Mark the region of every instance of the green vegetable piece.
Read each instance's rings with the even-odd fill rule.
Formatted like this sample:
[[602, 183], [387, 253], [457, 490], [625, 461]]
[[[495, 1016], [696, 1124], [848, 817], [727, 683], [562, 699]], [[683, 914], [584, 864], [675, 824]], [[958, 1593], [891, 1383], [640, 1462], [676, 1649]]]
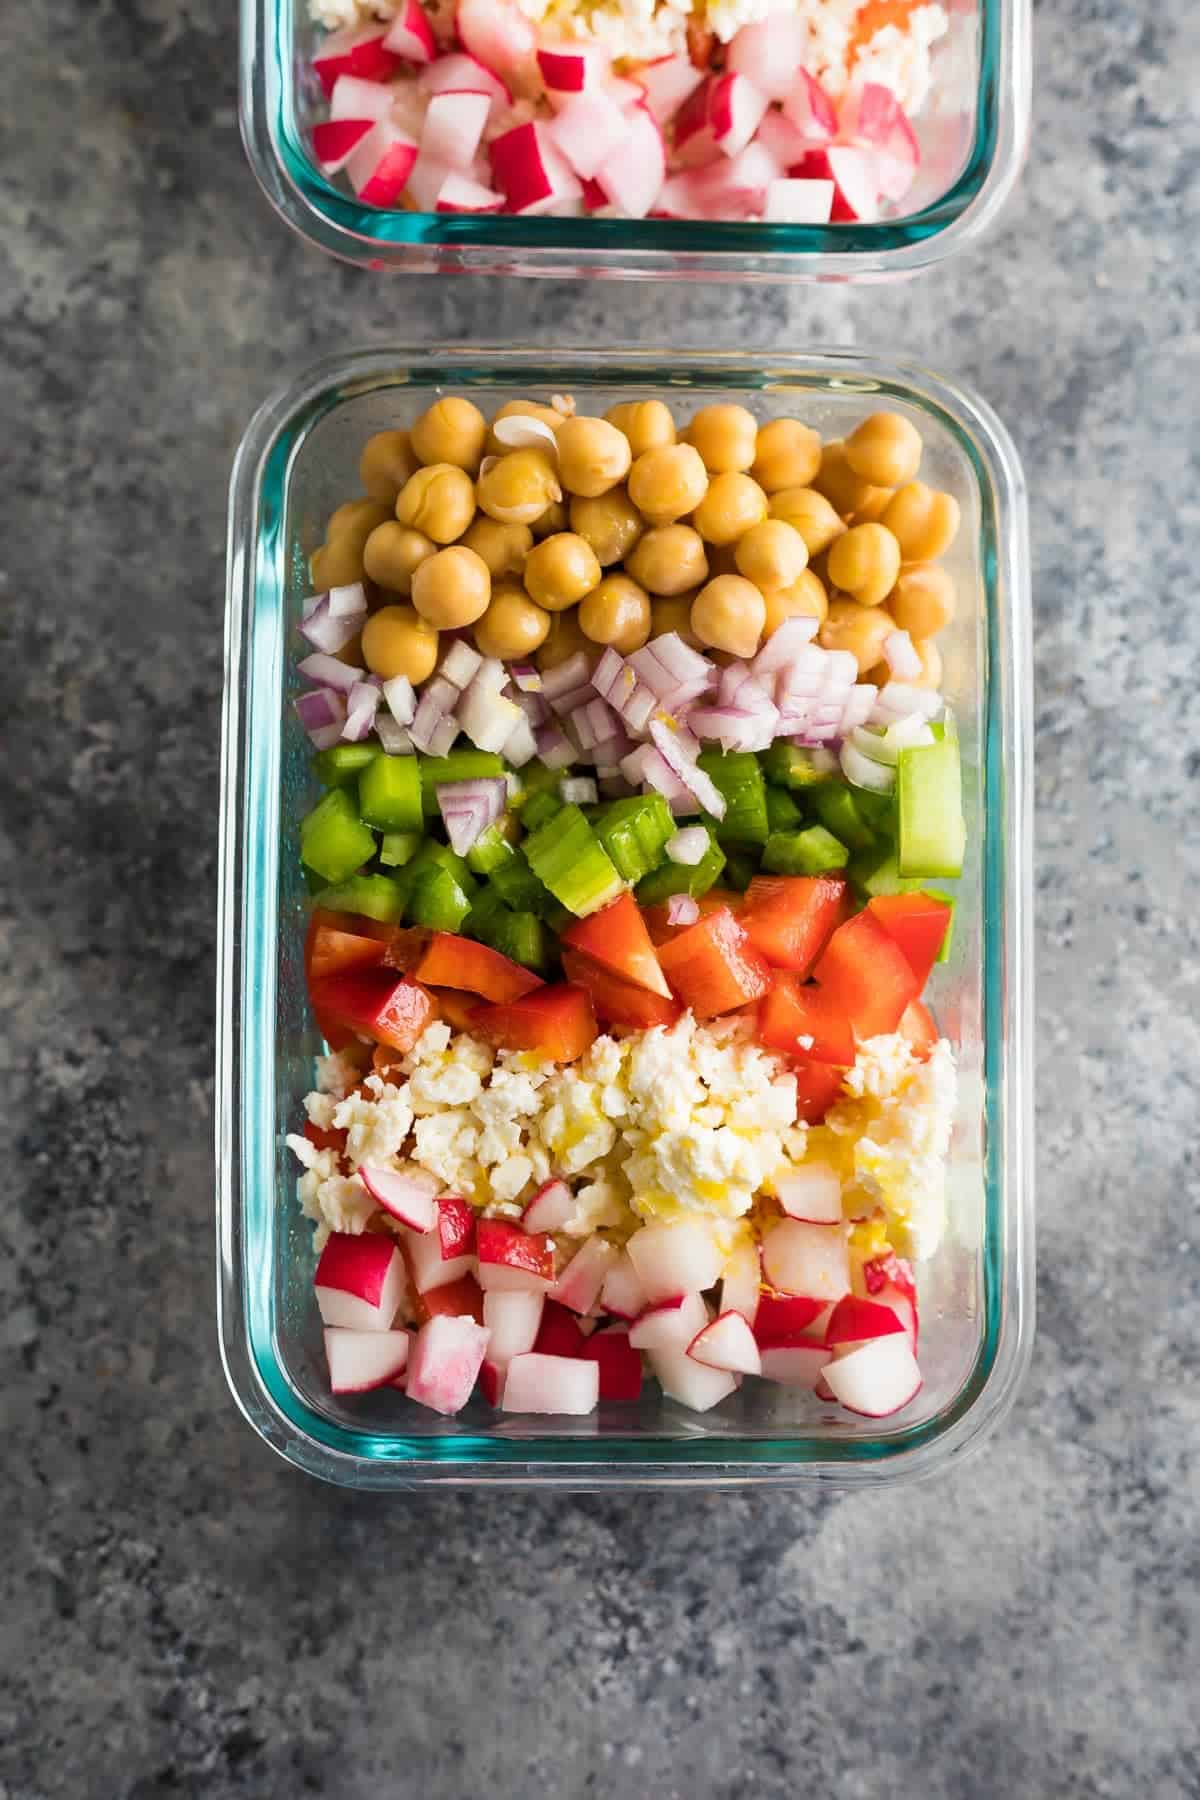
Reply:
[[698, 899], [715, 884], [726, 865], [727, 860], [725, 852], [710, 833], [710, 845], [698, 864], [688, 866], [666, 861], [642, 880], [637, 886], [636, 897], [641, 905], [661, 904], [675, 894], [688, 894]]
[[492, 875], [510, 861], [515, 861], [517, 853], [498, 823], [490, 826], [482, 833], [466, 855], [467, 866], [475, 873], [482, 876]]
[[359, 810], [364, 822], [381, 831], [421, 832], [423, 826], [421, 777], [415, 756], [396, 756], [379, 754], [363, 770], [359, 779]]
[[417, 756], [416, 760], [420, 773], [423, 811], [427, 817], [437, 815], [439, 811], [436, 796], [436, 787], [441, 784], [492, 777], [505, 774], [505, 765], [499, 755], [465, 747], [452, 749], [445, 757]]
[[787, 789], [769, 784], [766, 789], [766, 807], [769, 833], [799, 829], [804, 815]]
[[898, 827], [897, 869], [903, 877], [955, 878], [961, 875], [966, 835], [962, 806], [962, 780], [958, 741], [949, 734], [931, 744], [902, 750], [899, 755], [896, 786]]
[[392, 878], [378, 873], [353, 876], [342, 882], [324, 889], [316, 896], [315, 904], [325, 909], [356, 914], [384, 923], [399, 923], [403, 915], [405, 898], [402, 886]]
[[489, 885], [484, 887], [474, 898], [463, 927], [466, 934], [495, 948], [495, 935], [500, 927], [499, 922], [508, 914], [509, 910], [495, 888]]
[[528, 797], [523, 805], [520, 816], [522, 823], [528, 832], [534, 832], [559, 812], [563, 804], [556, 788], [552, 790], [543, 788]]
[[541, 972], [547, 964], [547, 945], [546, 930], [542, 921], [530, 911], [504, 912], [496, 919], [490, 946], [514, 961], [537, 972]]
[[878, 793], [874, 791], [855, 787], [850, 790], [856, 808], [865, 825], [877, 836], [894, 841], [896, 833], [896, 807], [894, 793]]
[[382, 864], [389, 867], [398, 867], [409, 863], [417, 853], [422, 842], [421, 832], [416, 831], [398, 831], [386, 833], [383, 837], [379, 853], [379, 859]]
[[586, 916], [619, 896], [623, 885], [619, 874], [578, 807], [567, 804], [526, 839], [523, 847], [532, 871], [562, 905], [577, 917]]
[[875, 842], [875, 832], [868, 823], [859, 804], [859, 792], [854, 792], [846, 785], [831, 782], [814, 790], [812, 797], [813, 808], [820, 823], [852, 852], [870, 849]]
[[812, 876], [845, 867], [849, 859], [847, 847], [821, 825], [815, 825], [797, 832], [773, 834], [768, 840], [763, 857], [763, 868], [776, 873], [798, 876]]
[[957, 906], [957, 897], [942, 890], [926, 889], [930, 897], [948, 905], [951, 910], [944, 937], [937, 959], [938, 964], [949, 962], [956, 920]]
[[739, 892], [744, 892], [758, 871], [758, 865], [754, 858], [741, 851], [731, 851], [727, 857], [724, 872], [724, 884]]
[[514, 910], [531, 910], [544, 919], [557, 904], [551, 894], [532, 871], [522, 850], [517, 850], [512, 857], [490, 871], [489, 881], [507, 905]]
[[429, 863], [416, 870], [407, 908], [408, 915], [413, 923], [432, 929], [454, 933], [459, 931], [471, 910], [471, 899], [457, 881], [449, 868], [435, 863]]
[[467, 895], [472, 897], [478, 885], [465, 860], [448, 846], [436, 840], [426, 838], [413, 861], [412, 867], [419, 869], [432, 864], [446, 868]]
[[551, 768], [541, 762], [531, 762], [518, 772], [520, 788], [512, 803], [519, 810], [525, 806], [530, 798], [540, 793], [551, 792], [557, 798], [563, 770]]
[[354, 873], [375, 855], [375, 839], [370, 829], [359, 817], [349, 793], [343, 788], [330, 789], [302, 821], [300, 828], [302, 862], [328, 882], [337, 883]]
[[724, 846], [765, 845], [769, 834], [765, 781], [759, 759], [753, 753], [706, 750], [698, 756], [698, 765], [710, 778], [726, 800], [726, 812], [717, 825], [718, 840]]
[[357, 781], [363, 770], [381, 754], [381, 747], [378, 742], [340, 743], [318, 753], [313, 759], [314, 770], [322, 785], [329, 787], [351, 786]]
[[761, 756], [761, 766], [768, 781], [792, 790], [811, 788], [833, 779], [833, 772], [817, 766], [812, 749], [793, 745], [782, 739], [774, 742]]
[[676, 831], [676, 822], [664, 797], [658, 793], [613, 801], [603, 808], [595, 823], [596, 834], [607, 855], [624, 880], [635, 884], [664, 860], [666, 844]]

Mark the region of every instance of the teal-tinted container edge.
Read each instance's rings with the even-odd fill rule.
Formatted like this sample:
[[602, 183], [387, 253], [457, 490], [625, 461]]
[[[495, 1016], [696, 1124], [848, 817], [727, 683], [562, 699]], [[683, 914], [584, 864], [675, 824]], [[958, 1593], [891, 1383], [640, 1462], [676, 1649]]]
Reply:
[[873, 223], [803, 226], [786, 224], [431, 214], [368, 208], [321, 175], [309, 155], [295, 89], [303, 59], [296, 40], [303, 0], [241, 0], [240, 118], [243, 141], [255, 176], [278, 214], [303, 238], [336, 257], [381, 271], [570, 277], [594, 274], [633, 279], [673, 278], [763, 282], [823, 279], [881, 279], [910, 275], [974, 241], [994, 220], [1018, 178], [1028, 140], [1031, 98], [1031, 0], [979, 0], [978, 62], [970, 145], [949, 186], [907, 217]]
[[216, 1095], [218, 1314], [222, 1358], [232, 1393], [248, 1421], [285, 1460], [335, 1484], [383, 1489], [443, 1484], [532, 1485], [584, 1489], [618, 1486], [819, 1484], [845, 1487], [926, 1476], [978, 1446], [1009, 1409], [1032, 1350], [1033, 1256], [1030, 851], [1031, 744], [1028, 549], [1024, 483], [1013, 442], [986, 403], [915, 364], [842, 351], [799, 356], [608, 351], [605, 385], [646, 382], [770, 394], [784, 388], [895, 399], [921, 407], [952, 433], [979, 484], [980, 563], [985, 587], [984, 651], [987, 669], [978, 734], [986, 810], [982, 875], [982, 1006], [985, 1212], [979, 1284], [982, 1314], [972, 1368], [945, 1410], [918, 1424], [856, 1436], [530, 1436], [508, 1440], [463, 1429], [439, 1438], [350, 1429], [305, 1403], [280, 1354], [273, 1285], [265, 1254], [271, 1211], [279, 1205], [274, 1077], [276, 1059], [277, 883], [283, 822], [279, 802], [285, 485], [291, 459], [316, 422], [344, 401], [379, 388], [501, 379], [552, 390], [587, 384], [591, 354], [470, 347], [444, 353], [421, 349], [377, 350], [325, 359], [265, 403], [247, 429], [235, 463], [230, 495], [220, 856]]

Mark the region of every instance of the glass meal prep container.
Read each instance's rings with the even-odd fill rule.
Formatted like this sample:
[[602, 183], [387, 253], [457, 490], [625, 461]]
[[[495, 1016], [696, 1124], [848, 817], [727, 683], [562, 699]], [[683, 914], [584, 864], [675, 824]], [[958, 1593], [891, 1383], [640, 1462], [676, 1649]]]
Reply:
[[345, 260], [380, 270], [556, 276], [603, 274], [632, 278], [684, 277], [746, 281], [881, 277], [911, 274], [973, 240], [991, 223], [1017, 179], [1028, 135], [1030, 104], [1030, 0], [947, 0], [951, 29], [934, 51], [934, 84], [925, 107], [914, 122], [923, 160], [901, 215], [870, 223], [814, 225], [505, 215], [459, 215], [380, 210], [360, 204], [343, 178], [326, 179], [312, 158], [308, 137], [324, 98], [310, 61], [321, 32], [308, 16], [306, 0], [241, 0], [240, 112], [243, 139], [253, 171], [275, 209], [304, 239]]
[[[893, 1481], [939, 1468], [979, 1441], [1008, 1408], [1031, 1349], [1033, 1307], [1029, 1005], [1029, 600], [1024, 487], [1015, 451], [1003, 428], [979, 400], [918, 366], [849, 352], [768, 357], [612, 351], [599, 372], [592, 351], [382, 349], [325, 359], [267, 402], [251, 421], [234, 465], [230, 505], [221, 840], [217, 1133], [218, 1305], [223, 1358], [234, 1397], [252, 1425], [287, 1461], [337, 1484], [386, 1489], [433, 1483], [599, 1486]], [[762, 418], [794, 412], [832, 436], [881, 404], [908, 414], [924, 435], [923, 476], [959, 496], [964, 522], [947, 561], [960, 595], [959, 616], [942, 638], [945, 690], [961, 730], [968, 843], [950, 960], [936, 971], [929, 997], [960, 1061], [960, 1098], [951, 1151], [946, 1241], [920, 1268], [923, 1390], [901, 1414], [880, 1422], [829, 1411], [813, 1394], [750, 1381], [712, 1413], [693, 1414], [647, 1385], [638, 1405], [604, 1405], [588, 1419], [495, 1414], [478, 1396], [453, 1420], [419, 1407], [392, 1390], [346, 1399], [329, 1395], [313, 1281], [312, 1229], [296, 1202], [297, 1168], [283, 1138], [296, 1128], [320, 1043], [304, 993], [303, 944], [307, 896], [298, 853], [298, 820], [317, 795], [308, 742], [295, 715], [297, 624], [309, 586], [307, 560], [333, 507], [357, 489], [357, 458], [368, 434], [412, 418], [445, 391], [468, 394], [488, 413], [513, 397], [574, 392], [583, 410], [599, 413], [618, 399], [664, 396], [685, 411], [717, 399], [741, 401]]]

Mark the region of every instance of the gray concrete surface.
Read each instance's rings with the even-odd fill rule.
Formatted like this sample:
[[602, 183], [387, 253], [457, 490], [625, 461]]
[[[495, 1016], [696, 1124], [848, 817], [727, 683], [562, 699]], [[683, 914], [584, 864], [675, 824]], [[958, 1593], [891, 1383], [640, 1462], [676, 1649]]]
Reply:
[[[1194, 1686], [1198, 1653], [1197, 1110], [1198, 428], [1197, 10], [1188, 1], [1062, 0], [1038, 8], [1039, 100], [1023, 193], [986, 247], [914, 287], [806, 293], [376, 281], [320, 263], [267, 213], [244, 166], [234, 123], [234, 9], [215, 0], [33, 1], [4, 7], [0, 119], [0, 575], [4, 632], [3, 1203], [0, 1207], [4, 1555], [0, 1565], [0, 1795], [6, 1800], [430, 1796], [781, 1797], [801, 1793], [931, 1800], [1194, 1800], [1200, 1793]], [[212, 1329], [210, 1121], [216, 794], [225, 487], [230, 456], [253, 403], [291, 367], [342, 340], [483, 335], [636, 342], [665, 335], [679, 345], [857, 343], [910, 349], [976, 383], [1014, 429], [1031, 477], [1036, 590], [1040, 1341], [1018, 1412], [985, 1454], [953, 1477], [901, 1495], [351, 1498], [291, 1473], [253, 1440], [224, 1391]]]

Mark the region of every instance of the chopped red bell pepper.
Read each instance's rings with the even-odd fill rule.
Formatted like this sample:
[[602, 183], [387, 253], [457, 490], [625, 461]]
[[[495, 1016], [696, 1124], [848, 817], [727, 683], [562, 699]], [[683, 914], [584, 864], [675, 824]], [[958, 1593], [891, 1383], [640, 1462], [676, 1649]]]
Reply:
[[431, 934], [428, 929], [421, 927], [404, 927], [392, 924], [376, 928], [381, 935], [385, 934], [385, 965], [407, 974], [414, 973], [428, 946]]
[[350, 969], [311, 984], [311, 1000], [319, 1019], [326, 1018], [350, 1032], [387, 1045], [402, 1052], [410, 1050], [435, 1015], [434, 1000], [422, 985], [384, 968]]
[[468, 1032], [474, 1030], [473, 1019], [478, 1010], [478, 999], [476, 995], [445, 988], [434, 988], [429, 991], [433, 996], [439, 1017], [451, 1026], [452, 1030]]
[[771, 974], [765, 961], [752, 946], [740, 924], [727, 908], [721, 908], [659, 948], [660, 963], [675, 994], [701, 1019], [714, 1017], [742, 1006], [767, 992]]
[[812, 972], [825, 997], [848, 1019], [859, 1041], [896, 1030], [908, 1004], [919, 997], [920, 983], [900, 948], [868, 910], [862, 911], [834, 932]]
[[469, 991], [493, 1002], [502, 1003], [518, 999], [543, 985], [540, 977], [485, 944], [449, 933], [435, 931], [431, 935], [413, 972], [418, 980], [440, 987]]
[[794, 1068], [797, 1096], [797, 1118], [809, 1124], [819, 1124], [830, 1107], [841, 1097], [844, 1073], [842, 1069], [832, 1065], [813, 1061], [797, 1063]]
[[640, 1352], [630, 1346], [627, 1330], [598, 1330], [585, 1340], [582, 1347], [576, 1354], [579, 1360], [592, 1360], [599, 1365], [599, 1398], [603, 1401], [630, 1402], [639, 1399], [643, 1378], [643, 1366]]
[[918, 891], [872, 897], [867, 909], [901, 949], [923, 989], [938, 958], [952, 917], [953, 909], [948, 903], [926, 892]]
[[915, 1056], [920, 1060], [927, 1060], [939, 1038], [938, 1029], [928, 1008], [921, 1001], [917, 1000], [910, 1003], [901, 1018], [897, 1030], [909, 1043]]
[[622, 979], [579, 953], [567, 949], [562, 953], [563, 971], [567, 980], [583, 988], [590, 994], [597, 1018], [601, 1023], [642, 1029], [675, 1023], [681, 1012], [680, 1004], [672, 998], [663, 998], [644, 987]]
[[561, 934], [561, 942], [622, 979], [669, 999], [670, 992], [642, 915], [632, 895], [625, 892], [605, 907], [575, 922]]
[[587, 1340], [579, 1325], [575, 1315], [568, 1309], [555, 1301], [547, 1300], [544, 1305], [534, 1348], [535, 1353], [571, 1357], [579, 1356]]
[[[659, 903], [642, 909], [642, 915], [652, 943], [656, 947], [672, 941], [691, 926], [670, 924], [668, 903]], [[725, 908], [737, 916], [743, 901], [743, 895], [735, 891], [714, 887], [696, 900], [701, 920], [720, 910]]]
[[483, 1325], [483, 1293], [474, 1276], [468, 1272], [456, 1280], [431, 1289], [422, 1295], [415, 1292], [415, 1282], [410, 1281], [418, 1323], [426, 1323], [430, 1318], [444, 1315], [473, 1317], [478, 1324]]
[[532, 993], [510, 1003], [477, 1008], [471, 1016], [471, 1029], [501, 1048], [537, 1052], [548, 1060], [570, 1062], [582, 1055], [598, 1035], [591, 999], [581, 987], [567, 983], [544, 985]]
[[309, 984], [347, 968], [373, 966], [382, 960], [385, 948], [383, 944], [356, 929], [360, 922], [355, 917], [316, 908], [309, 920], [305, 946], [305, 972]]
[[854, 1064], [856, 1048], [852, 1026], [842, 1007], [823, 991], [789, 973], [779, 972], [761, 1007], [759, 1018], [759, 1039], [766, 1047], [800, 1060], [833, 1065], [842, 1070]]
[[845, 917], [847, 884], [843, 876], [802, 877], [759, 875], [750, 882], [739, 919], [755, 948], [773, 965], [806, 976], [832, 933]]
[[303, 1135], [315, 1148], [321, 1151], [332, 1150], [341, 1155], [346, 1149], [348, 1134], [346, 1130], [334, 1128], [325, 1129], [317, 1127], [311, 1120], [306, 1120]]

